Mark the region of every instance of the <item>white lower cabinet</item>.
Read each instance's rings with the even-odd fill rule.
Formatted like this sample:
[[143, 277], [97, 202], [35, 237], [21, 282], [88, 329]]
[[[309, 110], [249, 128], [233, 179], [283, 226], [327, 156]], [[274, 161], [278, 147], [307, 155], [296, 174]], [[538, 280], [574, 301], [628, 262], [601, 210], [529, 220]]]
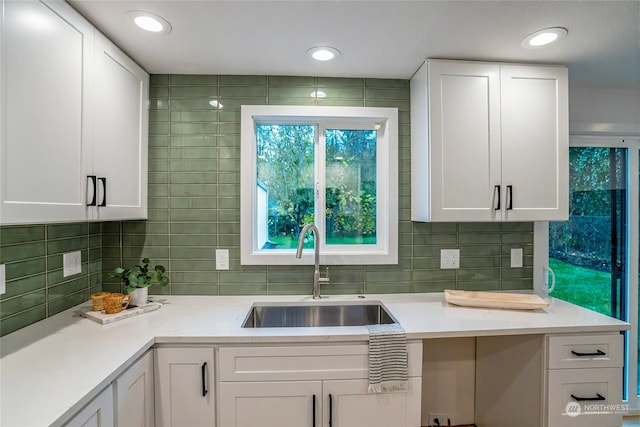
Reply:
[[324, 422], [322, 426], [341, 427], [377, 427], [400, 426], [420, 426], [421, 411], [420, 406], [421, 378], [412, 376], [409, 380], [409, 391], [374, 394], [368, 392], [368, 380], [364, 379], [323, 381], [323, 388], [324, 399], [323, 406], [323, 420], [330, 420], [330, 422]]
[[136, 362], [132, 365], [119, 377], [114, 382], [116, 401], [116, 419], [118, 427], [145, 427], [154, 426], [154, 374], [153, 351], [150, 350]]
[[106, 388], [86, 406], [74, 416], [69, 422], [64, 425], [67, 427], [114, 427], [114, 407], [113, 388], [111, 385]]
[[205, 426], [212, 427], [216, 425], [214, 378], [215, 368], [213, 347], [160, 347], [155, 349], [156, 362], [155, 367], [155, 426], [160, 427], [196, 427]]
[[227, 427], [288, 427], [319, 426], [320, 416], [320, 401], [322, 397], [322, 381], [309, 381], [279, 382], [269, 381], [267, 382], [221, 382], [220, 387], [220, 425]]
[[422, 345], [420, 341], [409, 344], [409, 391], [375, 394], [368, 393], [368, 345], [362, 344], [287, 346], [223, 347], [219, 349], [219, 418], [221, 427], [305, 427], [376, 427], [420, 427]]

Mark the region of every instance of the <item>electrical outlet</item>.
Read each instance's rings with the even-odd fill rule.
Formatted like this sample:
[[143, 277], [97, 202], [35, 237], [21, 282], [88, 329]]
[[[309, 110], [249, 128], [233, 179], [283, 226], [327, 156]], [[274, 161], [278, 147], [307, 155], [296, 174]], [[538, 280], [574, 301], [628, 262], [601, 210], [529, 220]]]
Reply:
[[510, 267], [513, 268], [519, 268], [523, 267], [523, 249], [521, 248], [511, 248], [510, 253]]
[[81, 273], [81, 251], [72, 252], [63, 254], [63, 277], [67, 277], [73, 275]]
[[460, 268], [460, 249], [441, 249], [441, 269], [456, 269]]
[[450, 426], [450, 418], [448, 414], [446, 413], [429, 413], [428, 421], [428, 425], [429, 427], [438, 426]]
[[229, 270], [229, 250], [227, 249], [216, 249], [215, 253], [216, 269], [217, 270]]
[[3, 264], [1, 265], [0, 266], [0, 295], [4, 294], [6, 291], [6, 282], [5, 265]]

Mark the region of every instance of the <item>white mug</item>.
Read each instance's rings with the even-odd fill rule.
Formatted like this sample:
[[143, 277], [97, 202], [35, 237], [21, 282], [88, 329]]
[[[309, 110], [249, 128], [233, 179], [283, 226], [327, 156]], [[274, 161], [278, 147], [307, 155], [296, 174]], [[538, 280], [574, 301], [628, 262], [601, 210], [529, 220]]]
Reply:
[[[556, 282], [556, 278], [555, 273], [552, 268], [548, 266], [544, 266], [543, 269], [544, 279], [544, 283], [543, 292], [548, 295], [549, 294], [554, 290]], [[551, 282], [549, 282], [549, 274], [551, 277]]]

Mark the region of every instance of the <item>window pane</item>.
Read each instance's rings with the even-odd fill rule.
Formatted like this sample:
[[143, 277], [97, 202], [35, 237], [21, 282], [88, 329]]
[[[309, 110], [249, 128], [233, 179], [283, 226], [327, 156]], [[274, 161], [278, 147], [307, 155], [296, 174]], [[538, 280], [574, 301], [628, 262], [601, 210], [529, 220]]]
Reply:
[[377, 170], [376, 153], [377, 132], [373, 130], [360, 130], [328, 129], [325, 134], [326, 140], [326, 241], [326, 245], [376, 244], [376, 227], [377, 223], [376, 206], [376, 174]]
[[[297, 240], [302, 224], [314, 222], [314, 151], [316, 135], [316, 127], [312, 125], [258, 124], [256, 129], [257, 141], [257, 247], [263, 249], [296, 249]], [[304, 247], [313, 247], [313, 242], [309, 241]]]

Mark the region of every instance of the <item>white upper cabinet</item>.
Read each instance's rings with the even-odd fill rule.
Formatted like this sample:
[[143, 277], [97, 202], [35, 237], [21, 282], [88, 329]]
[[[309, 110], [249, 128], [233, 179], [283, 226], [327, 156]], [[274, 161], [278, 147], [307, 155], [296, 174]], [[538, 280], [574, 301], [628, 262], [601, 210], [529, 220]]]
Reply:
[[104, 220], [125, 219], [144, 219], [147, 215], [147, 159], [148, 137], [148, 107], [147, 103], [149, 78], [148, 74], [101, 34], [96, 33], [95, 42], [95, 80], [93, 173], [96, 177], [98, 191], [97, 204], [107, 204], [96, 209], [94, 219]]
[[568, 217], [568, 94], [566, 67], [537, 66], [457, 61], [429, 60], [418, 71], [411, 81], [412, 163], [412, 219], [416, 221], [509, 221], [562, 220]]
[[64, 1], [5, 1], [2, 28], [1, 76], [0, 193], [0, 225], [114, 219], [137, 219], [146, 217], [148, 89], [148, 75], [102, 36], [98, 31]]
[[0, 223], [5, 224], [86, 219], [85, 192], [87, 168], [90, 164], [90, 99], [93, 39], [94, 29], [67, 5], [61, 2], [48, 4], [35, 1], [6, 1], [4, 5], [4, 21], [2, 29], [2, 131], [0, 149]]

